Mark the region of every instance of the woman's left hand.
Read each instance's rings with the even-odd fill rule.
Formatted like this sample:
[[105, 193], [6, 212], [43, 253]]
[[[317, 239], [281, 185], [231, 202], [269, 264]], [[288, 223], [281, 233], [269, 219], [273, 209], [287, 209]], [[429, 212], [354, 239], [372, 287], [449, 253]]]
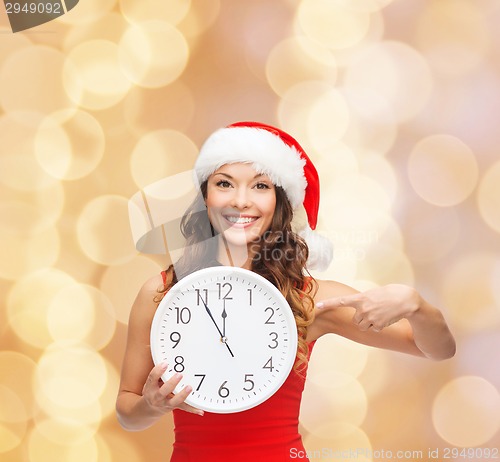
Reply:
[[316, 307], [322, 311], [347, 306], [353, 307], [356, 311], [352, 319], [353, 323], [362, 331], [372, 330], [378, 332], [403, 318], [409, 318], [418, 310], [421, 303], [421, 299], [419, 294], [414, 288], [401, 284], [390, 284], [385, 286], [375, 288], [362, 292], [329, 299], [316, 303]]

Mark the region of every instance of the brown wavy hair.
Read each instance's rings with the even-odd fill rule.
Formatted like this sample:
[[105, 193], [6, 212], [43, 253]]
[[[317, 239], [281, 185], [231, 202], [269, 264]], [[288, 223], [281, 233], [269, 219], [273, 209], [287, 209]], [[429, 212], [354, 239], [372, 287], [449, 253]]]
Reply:
[[[309, 252], [307, 244], [299, 235], [292, 231], [293, 210], [284, 190], [276, 185], [276, 207], [270, 227], [257, 241], [251, 243], [251, 250], [255, 255], [250, 269], [268, 280], [278, 288], [289, 304], [294, 315], [298, 334], [298, 346], [297, 359], [294, 368], [298, 373], [304, 373], [308, 362], [309, 348], [306, 339], [308, 326], [314, 321], [314, 305], [313, 298], [317, 285], [305, 267]], [[167, 291], [181, 278], [197, 270], [216, 265], [217, 247], [217, 239], [211, 239], [218, 234], [211, 224], [205, 205], [208, 181], [204, 181], [200, 186], [201, 192], [185, 213], [181, 221], [181, 231], [187, 241], [182, 257], [174, 265], [170, 265], [167, 270], [167, 283], [159, 287], [155, 301], [159, 303]]]

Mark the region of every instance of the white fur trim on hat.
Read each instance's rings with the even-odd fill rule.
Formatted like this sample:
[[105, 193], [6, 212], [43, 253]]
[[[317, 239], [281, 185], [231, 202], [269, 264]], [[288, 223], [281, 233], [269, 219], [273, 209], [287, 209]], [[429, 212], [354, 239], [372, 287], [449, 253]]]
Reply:
[[307, 226], [298, 233], [307, 243], [309, 254], [306, 266], [309, 269], [320, 271], [326, 271], [330, 264], [333, 258], [333, 244], [329, 239], [315, 231], [314, 231], [308, 226]]
[[217, 130], [209, 137], [201, 148], [200, 153], [194, 167], [199, 183], [203, 183], [217, 169], [226, 164], [241, 162], [251, 163], [257, 172], [268, 175], [274, 184], [283, 188], [294, 210], [303, 203], [307, 183], [304, 173], [305, 160], [300, 155], [296, 148], [285, 144], [282, 139], [267, 130], [251, 127], [228, 127]]

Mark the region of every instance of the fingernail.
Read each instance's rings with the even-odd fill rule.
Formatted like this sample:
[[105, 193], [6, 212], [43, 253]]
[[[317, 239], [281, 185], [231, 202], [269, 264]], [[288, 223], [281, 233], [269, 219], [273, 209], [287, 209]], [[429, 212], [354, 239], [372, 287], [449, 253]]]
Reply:
[[176, 380], [180, 380], [182, 377], [183, 376], [179, 373], [175, 373], [173, 377]]
[[324, 303], [322, 302], [318, 302], [317, 304], [316, 302], [316, 307], [320, 309], [324, 307]]
[[204, 416], [204, 411], [198, 411], [196, 414], [200, 416]]
[[168, 363], [167, 361], [163, 361], [160, 365], [161, 368], [166, 369], [168, 367]]

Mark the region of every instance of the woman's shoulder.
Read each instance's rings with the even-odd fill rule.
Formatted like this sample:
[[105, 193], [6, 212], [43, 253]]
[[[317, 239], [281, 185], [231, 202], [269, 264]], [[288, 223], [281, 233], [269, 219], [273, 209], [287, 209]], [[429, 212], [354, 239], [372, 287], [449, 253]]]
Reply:
[[336, 297], [351, 294], [358, 293], [358, 291], [352, 287], [346, 284], [337, 281], [331, 280], [326, 280], [314, 279], [317, 289], [315, 293], [314, 300], [317, 301], [322, 300], [328, 298]]
[[152, 276], [143, 283], [137, 295], [131, 310], [131, 317], [137, 317], [141, 318], [144, 316], [149, 317], [155, 312], [159, 302], [164, 294], [167, 292], [166, 286], [172, 277], [172, 276], [167, 273], [160, 272], [157, 274]]
[[157, 293], [165, 292], [165, 287], [169, 287], [172, 282], [173, 278], [173, 272], [171, 267], [166, 270], [162, 270], [162, 271], [152, 276], [147, 280], [144, 283], [141, 289], [141, 291], [148, 293], [154, 292]]
[[152, 276], [144, 282], [141, 288], [139, 293], [146, 294], [150, 294], [154, 293], [157, 294], [159, 290], [165, 284], [164, 280], [165, 276], [164, 272], [162, 272]]

